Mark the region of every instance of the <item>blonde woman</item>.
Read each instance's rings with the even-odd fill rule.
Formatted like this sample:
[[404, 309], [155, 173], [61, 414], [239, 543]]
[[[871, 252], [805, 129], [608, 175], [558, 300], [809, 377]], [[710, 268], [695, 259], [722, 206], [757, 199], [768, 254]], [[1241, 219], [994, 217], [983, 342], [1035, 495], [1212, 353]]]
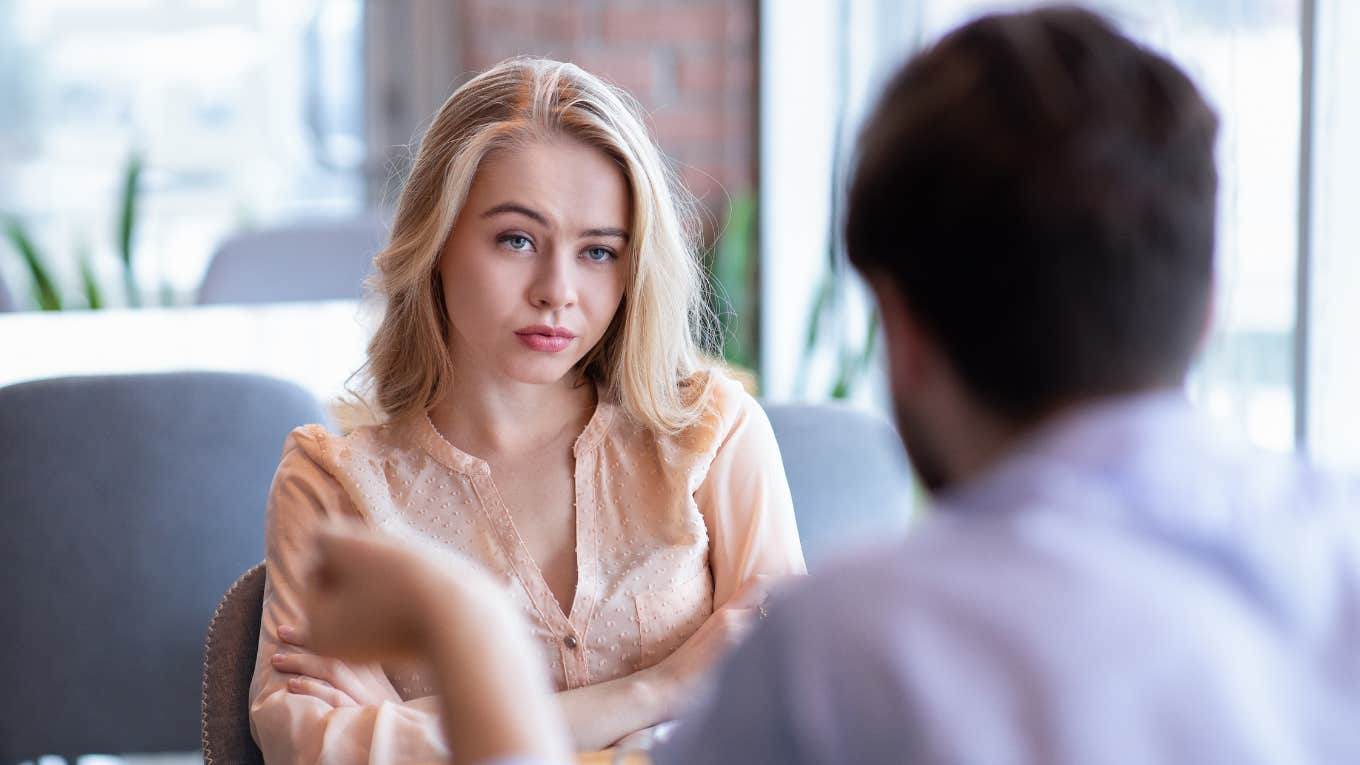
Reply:
[[697, 345], [705, 310], [689, 212], [629, 98], [573, 65], [516, 58], [485, 72], [455, 92], [434, 117], [400, 199], [390, 243], [375, 261], [385, 316], [368, 349], [369, 397], [382, 422], [340, 437], [312, 425], [291, 433], [268, 500], [267, 583], [250, 715], [255, 737], [269, 763], [434, 761], [448, 756], [430, 680], [419, 666], [365, 665], [334, 661], [308, 650], [301, 602], [315, 530], [330, 518], [354, 518], [412, 546], [471, 560], [505, 584], [531, 628], [576, 748], [597, 749], [672, 716], [756, 613], [767, 578], [805, 571], [779, 451], [764, 413], [739, 384], [702, 364]]

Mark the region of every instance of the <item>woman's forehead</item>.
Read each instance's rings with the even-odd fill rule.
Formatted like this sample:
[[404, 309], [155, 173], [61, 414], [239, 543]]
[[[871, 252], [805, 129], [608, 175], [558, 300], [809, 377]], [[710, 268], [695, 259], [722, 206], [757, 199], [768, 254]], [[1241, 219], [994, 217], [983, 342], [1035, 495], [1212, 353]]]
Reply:
[[566, 229], [627, 229], [631, 202], [627, 179], [618, 164], [604, 151], [576, 140], [563, 138], [533, 141], [487, 153], [474, 178], [466, 205], [473, 214], [479, 216], [492, 211], [511, 211], [515, 208], [531, 211], [544, 219], [543, 224]]

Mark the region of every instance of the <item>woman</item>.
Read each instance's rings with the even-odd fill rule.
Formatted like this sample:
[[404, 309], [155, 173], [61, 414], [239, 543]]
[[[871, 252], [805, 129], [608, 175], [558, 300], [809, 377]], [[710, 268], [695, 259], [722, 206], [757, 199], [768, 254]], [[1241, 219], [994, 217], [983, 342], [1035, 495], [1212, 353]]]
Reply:
[[419, 667], [349, 664], [310, 653], [300, 603], [314, 530], [329, 517], [355, 517], [414, 547], [464, 556], [504, 582], [532, 628], [576, 748], [593, 750], [672, 716], [710, 666], [741, 633], [768, 577], [805, 572], [786, 481], [769, 422], [752, 398], [719, 371], [702, 369], [696, 340], [704, 313], [692, 228], [657, 151], [627, 97], [571, 64], [514, 58], [480, 75], [453, 94], [432, 121], [400, 199], [390, 243], [376, 261], [385, 316], [369, 347], [368, 392], [381, 421], [339, 438], [311, 425], [291, 433], [269, 498], [266, 549], [268, 579], [250, 713], [256, 739], [269, 762], [434, 760], [448, 757], [428, 679]]

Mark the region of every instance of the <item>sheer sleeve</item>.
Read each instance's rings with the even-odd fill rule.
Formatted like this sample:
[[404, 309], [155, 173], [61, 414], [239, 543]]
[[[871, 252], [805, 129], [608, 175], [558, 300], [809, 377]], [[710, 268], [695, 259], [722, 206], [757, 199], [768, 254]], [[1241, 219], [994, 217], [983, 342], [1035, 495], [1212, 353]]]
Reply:
[[710, 539], [710, 561], [714, 584], [714, 609], [720, 608], [752, 575], [789, 575], [806, 573], [790, 492], [777, 442], [768, 419], [758, 403], [732, 380], [720, 380], [715, 387], [726, 430], [704, 480], [695, 493], [696, 503], [704, 516]]

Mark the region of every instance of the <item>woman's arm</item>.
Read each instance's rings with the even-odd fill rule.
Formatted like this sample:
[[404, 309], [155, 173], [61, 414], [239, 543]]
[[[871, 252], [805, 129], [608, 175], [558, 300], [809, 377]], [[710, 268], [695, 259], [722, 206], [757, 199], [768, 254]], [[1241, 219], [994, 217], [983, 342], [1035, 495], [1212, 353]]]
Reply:
[[[458, 742], [454, 762], [478, 762], [499, 757], [521, 756], [535, 762], [565, 762], [569, 752], [566, 719], [578, 714], [576, 735], [598, 735], [589, 748], [602, 748], [628, 733], [674, 717], [680, 705], [693, 696], [694, 686], [744, 634], [765, 594], [766, 579], [755, 578], [707, 621], [682, 647], [658, 665], [618, 680], [551, 696], [541, 660], [527, 638], [529, 630], [494, 583], [472, 564], [451, 559], [434, 561], [368, 533], [334, 528], [318, 535], [318, 564], [304, 599], [315, 648], [356, 662], [406, 656], [431, 657], [442, 693], [443, 723], [448, 740]], [[608, 730], [597, 720], [609, 717], [612, 712], [617, 720]], [[635, 698], [646, 713], [623, 706]], [[637, 726], [616, 735], [615, 728]]]
[[686, 643], [654, 667], [617, 680], [557, 694], [580, 749], [606, 747], [629, 733], [675, 717], [689, 702], [713, 667], [749, 630], [768, 589], [781, 577], [806, 573], [787, 480], [771, 426], [759, 405], [734, 380], [718, 379], [713, 390], [724, 431], [704, 481], [694, 495], [708, 529], [716, 611]]
[[654, 666], [618, 679], [557, 693], [556, 697], [578, 750], [585, 751], [606, 748], [627, 735], [676, 717], [695, 696], [699, 685], [717, 664], [748, 632], [771, 581], [768, 577], [753, 577], [724, 607], [712, 614], [696, 632], [673, 653]]
[[675, 717], [695, 695], [698, 687], [723, 656], [746, 635], [769, 588], [782, 576], [806, 574], [789, 488], [773, 431], [763, 410], [736, 382], [725, 378], [716, 381], [713, 393], [726, 430], [703, 482], [694, 495], [709, 532], [710, 560], [714, 584], [714, 613], [677, 651], [653, 667], [613, 681], [557, 694], [579, 749], [600, 749], [635, 731]]
[[[445, 760], [449, 752], [438, 720], [438, 700], [433, 698], [403, 701], [389, 688], [349, 705], [289, 690], [289, 680], [298, 676], [274, 666], [274, 654], [314, 657], [313, 653], [285, 644], [277, 632], [284, 624], [307, 628], [300, 603], [307, 573], [313, 565], [316, 529], [332, 518], [358, 518], [358, 512], [334, 477], [322, 467], [325, 432], [307, 427], [290, 435], [270, 493], [266, 516], [266, 587], [257, 660], [250, 693], [250, 720], [253, 733], [267, 761], [276, 765], [287, 763], [383, 763]], [[350, 664], [355, 673], [372, 675], [378, 690], [381, 671]]]
[[493, 582], [469, 562], [429, 559], [374, 536], [333, 530], [318, 537], [319, 565], [305, 600], [315, 646], [327, 653], [360, 661], [402, 656], [422, 656], [431, 658], [442, 691], [443, 721], [448, 740], [459, 742], [452, 757], [454, 763], [477, 763], [515, 756], [526, 762], [568, 762], [570, 752], [561, 715], [523, 620]]
[[[324, 469], [323, 434], [304, 431], [291, 436], [270, 494], [266, 530], [267, 585], [256, 671], [251, 691], [251, 727], [269, 762], [368, 761], [379, 763], [417, 759], [432, 761], [446, 758], [449, 748], [439, 726], [436, 698], [402, 701], [378, 666], [335, 659], [316, 648], [300, 604], [306, 577], [315, 561], [314, 541], [319, 528], [332, 519], [358, 519], [359, 513], [337, 481]], [[749, 619], [734, 609], [723, 617], [713, 618], [675, 654], [653, 667], [618, 679], [555, 694], [577, 749], [585, 751], [605, 748], [627, 735], [674, 717], [693, 694], [697, 681], [743, 632]]]
[[[570, 762], [568, 740], [561, 707], [552, 697], [540, 658], [529, 641], [527, 626], [493, 582], [472, 564], [454, 560], [430, 560], [367, 532], [334, 528], [318, 535], [318, 565], [305, 598], [306, 614], [318, 649], [359, 662], [400, 657], [431, 658], [440, 685], [444, 728], [449, 740], [460, 742], [451, 760], [455, 763], [510, 762], [539, 765]], [[760, 582], [752, 582], [666, 662], [696, 662], [706, 668], [728, 644], [714, 637], [731, 631], [725, 626], [750, 617], [736, 607], [764, 598]], [[637, 674], [655, 674], [663, 665]]]
[[643, 670], [621, 678], [556, 693], [555, 699], [560, 708], [575, 749], [579, 751], [592, 751], [607, 748], [628, 734], [644, 729], [664, 720], [669, 706], [667, 689], [663, 687], [662, 680], [649, 670]]
[[754, 399], [731, 380], [721, 379], [714, 386], [713, 395], [719, 397], [718, 406], [727, 426], [726, 435], [718, 446], [705, 480], [695, 492], [695, 499], [707, 525], [714, 587], [714, 608], [720, 608], [755, 576], [781, 577], [806, 574], [792, 500], [777, 442], [765, 412]]
[[[576, 751], [592, 751], [607, 748], [627, 735], [674, 718], [689, 700], [696, 696], [697, 686], [712, 668], [748, 631], [755, 617], [755, 609], [764, 596], [768, 578], [756, 577], [743, 592], [731, 599], [728, 605], [710, 617], [701, 628], [674, 653], [657, 665], [614, 680], [556, 693], [555, 697]], [[337, 707], [353, 704], [347, 697], [356, 694], [348, 689], [357, 681], [352, 676], [354, 666], [372, 666], [321, 657], [310, 653], [293, 654], [288, 664], [275, 667], [301, 673], [304, 680], [316, 687], [293, 690], [327, 700]], [[437, 603], [432, 613], [441, 611]]]

